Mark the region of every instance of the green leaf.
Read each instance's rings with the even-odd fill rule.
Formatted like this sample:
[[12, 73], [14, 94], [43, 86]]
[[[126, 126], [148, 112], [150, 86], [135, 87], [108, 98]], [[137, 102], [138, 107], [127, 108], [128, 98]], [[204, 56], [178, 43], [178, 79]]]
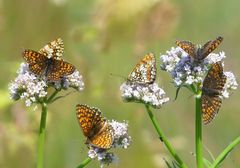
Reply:
[[215, 168], [219, 166], [224, 160], [227, 156], [240, 142], [240, 136], [238, 137], [223, 150], [213, 163], [211, 167], [211, 168]]
[[210, 166], [211, 168], [212, 163], [208, 160], [205, 158], [203, 158], [203, 162], [205, 165], [205, 166], [209, 168]]
[[181, 86], [179, 86], [176, 91], [175, 99], [173, 100], [176, 100], [178, 96], [179, 92], [181, 88]]

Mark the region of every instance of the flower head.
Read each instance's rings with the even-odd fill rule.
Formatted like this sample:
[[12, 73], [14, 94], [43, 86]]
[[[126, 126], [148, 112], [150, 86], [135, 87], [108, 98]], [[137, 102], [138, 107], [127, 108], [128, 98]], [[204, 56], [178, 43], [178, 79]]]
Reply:
[[225, 53], [223, 52], [218, 53], [220, 54], [211, 53], [202, 61], [198, 62], [194, 61], [192, 57], [190, 56], [183, 50], [179, 47], [174, 48], [173, 46], [170, 51], [167, 51], [165, 55], [161, 55], [160, 58], [162, 62], [161, 69], [170, 73], [173, 79], [174, 84], [178, 87], [182, 85], [201, 84], [203, 81], [204, 76], [207, 72], [209, 69], [210, 65], [219, 61], [222, 61], [224, 57], [225, 59]]
[[26, 107], [32, 105], [32, 103], [36, 103], [43, 100], [43, 98], [47, 97], [47, 90], [49, 87], [53, 87], [56, 89], [68, 89], [69, 87], [73, 87], [79, 91], [83, 90], [84, 86], [84, 84], [82, 80], [82, 76], [80, 74], [77, 70], [72, 74], [65, 77], [60, 80], [61, 81], [51, 82], [49, 81], [36, 75], [29, 70], [29, 66], [25, 63], [20, 63], [20, 67], [17, 71], [18, 76], [9, 84], [9, 88], [10, 94], [11, 99], [16, 100], [22, 99], [25, 100]]
[[120, 90], [122, 95], [123, 100], [127, 101], [128, 102], [133, 102], [146, 103], [154, 107], [155, 108], [159, 108], [165, 103], [170, 100], [169, 99], [169, 98], [165, 96], [165, 94], [164, 90], [159, 87], [158, 84], [155, 83], [146, 85], [142, 85], [135, 83], [125, 82], [120, 86]]
[[[169, 72], [172, 77], [174, 83], [176, 87], [195, 85], [198, 86], [202, 86], [204, 79], [210, 68], [213, 64], [218, 62], [222, 62], [222, 65], [224, 65], [223, 59], [226, 57], [224, 52], [221, 52], [217, 54], [215, 53], [211, 53], [204, 59], [200, 61], [194, 61], [194, 59], [185, 52], [182, 48], [178, 47], [174, 48], [172, 46], [171, 50], [166, 52], [166, 54], [160, 56], [160, 58], [162, 62], [161, 69], [165, 71]], [[222, 93], [222, 97], [224, 98], [228, 98], [231, 90], [232, 90], [236, 89], [238, 85], [235, 78], [234, 74], [231, 72], [224, 72], [224, 76], [225, 75], [227, 79], [224, 87]]]

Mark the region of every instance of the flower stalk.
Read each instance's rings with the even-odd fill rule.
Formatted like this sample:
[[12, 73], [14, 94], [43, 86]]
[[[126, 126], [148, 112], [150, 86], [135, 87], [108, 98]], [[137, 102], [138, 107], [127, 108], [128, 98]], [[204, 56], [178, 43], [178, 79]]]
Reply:
[[42, 110], [41, 115], [40, 125], [39, 130], [38, 149], [37, 164], [37, 168], [43, 168], [44, 154], [45, 139], [46, 133], [46, 128], [47, 112], [47, 105], [51, 103], [51, 102], [60, 90], [58, 90], [56, 89], [53, 93], [48, 99], [46, 98], [45, 97], [41, 103]]
[[47, 111], [47, 103], [44, 102], [41, 104], [42, 106], [41, 118], [40, 125], [39, 133], [38, 148], [37, 164], [37, 168], [41, 168], [43, 167], [44, 153], [45, 138], [46, 132], [46, 127]]
[[171, 154], [173, 157], [181, 167], [182, 168], [187, 168], [187, 166], [185, 164], [180, 158], [176, 152], [170, 144], [169, 142], [162, 132], [160, 128], [159, 124], [158, 124], [156, 119], [149, 107], [150, 106], [145, 104], [146, 109], [151, 120], [158, 134], [160, 140], [164, 143], [168, 150]]
[[195, 139], [196, 157], [197, 167], [200, 168], [204, 167], [203, 166], [202, 148], [202, 123], [201, 106], [201, 93], [198, 93], [195, 97], [195, 109], [196, 113], [195, 120]]
[[85, 159], [77, 168], [83, 168], [87, 165], [92, 161], [92, 158], [89, 157]]

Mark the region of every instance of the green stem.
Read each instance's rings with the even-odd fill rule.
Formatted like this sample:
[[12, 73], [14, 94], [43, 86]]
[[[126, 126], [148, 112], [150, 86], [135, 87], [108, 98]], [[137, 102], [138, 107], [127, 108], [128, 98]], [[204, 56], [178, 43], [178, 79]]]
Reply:
[[86, 165], [92, 161], [93, 160], [89, 157], [85, 159], [77, 168], [82, 168], [86, 166]]
[[216, 168], [225, 158], [234, 148], [236, 145], [240, 144], [240, 136], [238, 137], [223, 150], [222, 152], [216, 159], [212, 165], [211, 168]]
[[203, 166], [203, 159], [202, 155], [203, 157], [202, 150], [202, 123], [201, 106], [201, 94], [197, 94], [195, 98], [196, 106], [196, 116], [195, 120], [196, 118], [195, 125], [196, 123], [195, 128], [195, 137], [196, 156], [197, 168], [202, 168]]
[[37, 168], [41, 168], [43, 167], [44, 153], [45, 136], [46, 130], [46, 126], [47, 110], [47, 105], [46, 103], [42, 103], [42, 109], [40, 125], [39, 133], [38, 148], [37, 164]]
[[173, 148], [170, 144], [167, 139], [162, 132], [159, 126], [155, 117], [149, 107], [149, 105], [145, 105], [146, 108], [150, 118], [159, 136], [160, 140], [164, 143], [168, 150], [171, 154], [173, 157], [181, 167], [182, 168], [187, 168], [187, 167], [177, 154]]

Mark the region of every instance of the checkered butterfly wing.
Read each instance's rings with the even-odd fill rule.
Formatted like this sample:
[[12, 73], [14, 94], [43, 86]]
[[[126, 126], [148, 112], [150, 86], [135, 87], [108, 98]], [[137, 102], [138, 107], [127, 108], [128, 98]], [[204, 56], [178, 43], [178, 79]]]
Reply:
[[223, 72], [223, 68], [221, 62], [216, 62], [218, 63], [213, 64], [203, 82], [202, 92], [201, 101], [202, 110], [203, 120], [204, 124], [207, 124], [211, 122], [214, 118], [218, 112], [220, 107], [221, 107], [222, 101], [222, 99], [218, 96], [220, 96], [224, 86], [226, 82], [226, 77]]
[[105, 119], [101, 116], [101, 112], [99, 109], [92, 107], [90, 107], [86, 105], [78, 104], [76, 107], [76, 112], [80, 127], [82, 128], [83, 133], [87, 138], [87, 143], [88, 143], [93, 146], [100, 148], [106, 149], [110, 148], [113, 142], [113, 130], [112, 128]]
[[197, 50], [196, 45], [195, 45], [189, 41], [181, 41], [177, 40], [176, 43], [179, 47], [183, 49], [187, 54], [190, 54], [188, 55], [195, 59], [198, 59], [196, 58], [197, 56]]
[[45, 56], [44, 55], [32, 50], [25, 50], [22, 55], [23, 55], [23, 57], [29, 65], [30, 72], [31, 70], [34, 74], [39, 75], [43, 75], [45, 71], [45, 70], [47, 67], [47, 57]]
[[49, 43], [39, 50], [39, 54], [40, 53], [44, 55], [49, 58], [53, 58], [55, 59], [62, 60], [62, 58], [64, 51], [64, 47], [63, 40], [61, 38], [57, 38], [59, 39], [56, 39], [51, 42], [49, 42]]
[[70, 75], [71, 74], [75, 71], [75, 67], [71, 64], [62, 60], [58, 60], [51, 58], [52, 59], [51, 64], [50, 66], [49, 64], [48, 72], [47, 70], [46, 76], [48, 80], [53, 81], [58, 81], [64, 76]]
[[128, 81], [139, 84], [152, 84], [156, 79], [156, 62], [155, 57], [152, 53], [148, 53], [150, 54], [145, 55], [143, 59], [137, 64], [136, 65], [129, 75], [128, 77]]
[[215, 39], [216, 40], [208, 41], [208, 42], [204, 44], [204, 46], [199, 49], [199, 53], [198, 56], [199, 58], [197, 59], [202, 60], [205, 58], [213, 51], [218, 47], [223, 40], [223, 37], [220, 37], [220, 36]]

